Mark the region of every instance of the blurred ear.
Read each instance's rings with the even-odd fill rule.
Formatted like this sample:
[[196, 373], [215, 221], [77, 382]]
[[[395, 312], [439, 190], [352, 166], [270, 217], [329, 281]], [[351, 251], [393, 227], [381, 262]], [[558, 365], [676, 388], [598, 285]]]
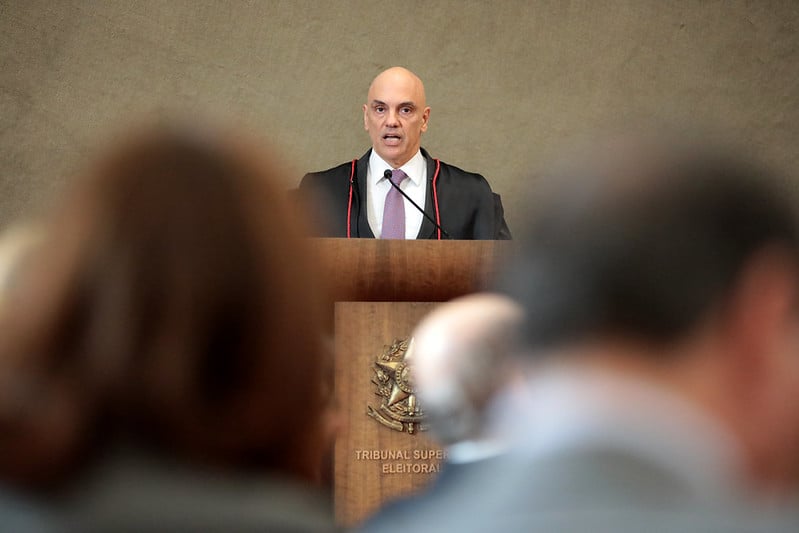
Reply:
[[751, 382], [770, 370], [769, 365], [773, 356], [786, 340], [794, 335], [797, 321], [797, 266], [782, 250], [771, 249], [759, 253], [745, 265], [722, 313], [723, 329], [727, 342], [727, 358], [747, 374], [743, 378]]

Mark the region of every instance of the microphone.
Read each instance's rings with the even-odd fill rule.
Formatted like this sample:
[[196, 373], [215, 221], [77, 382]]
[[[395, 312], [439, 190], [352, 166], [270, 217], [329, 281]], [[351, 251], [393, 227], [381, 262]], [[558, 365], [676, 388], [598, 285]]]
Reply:
[[394, 188], [406, 199], [428, 220], [448, 239], [451, 239], [450, 235], [431, 217], [412, 199], [396, 184], [391, 180], [392, 172], [389, 168], [384, 171], [384, 177], [391, 185]]

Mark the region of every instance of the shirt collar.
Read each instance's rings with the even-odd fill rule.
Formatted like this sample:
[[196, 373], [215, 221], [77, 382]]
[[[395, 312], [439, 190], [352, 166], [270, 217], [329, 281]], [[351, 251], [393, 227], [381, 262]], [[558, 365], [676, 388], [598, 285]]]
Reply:
[[[425, 178], [425, 161], [419, 149], [414, 156], [407, 162], [398, 168], [407, 174], [409, 179], [417, 186], [421, 184]], [[384, 174], [385, 170], [394, 168], [390, 164], [386, 163], [377, 153], [373, 148], [369, 158], [369, 166], [370, 180], [374, 185], [385, 179]]]
[[456, 464], [464, 464], [471, 463], [499, 456], [503, 454], [507, 451], [508, 446], [499, 440], [484, 440], [480, 441], [474, 440], [466, 440], [450, 445], [447, 450], [447, 458], [448, 462]]

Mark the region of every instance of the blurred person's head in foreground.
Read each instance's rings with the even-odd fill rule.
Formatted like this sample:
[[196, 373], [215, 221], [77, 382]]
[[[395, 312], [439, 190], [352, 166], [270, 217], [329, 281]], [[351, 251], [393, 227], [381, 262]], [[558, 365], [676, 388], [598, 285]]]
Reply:
[[413, 369], [417, 392], [433, 433], [443, 445], [450, 446], [463, 442], [478, 442], [496, 437], [490, 434], [490, 407], [494, 399], [516, 376], [512, 356], [517, 348], [518, 328], [522, 319], [522, 312], [517, 303], [502, 294], [479, 293], [452, 300], [439, 306], [423, 319], [413, 333]]
[[[437, 531], [435, 525], [444, 517], [449, 517], [448, 502], [461, 501], [461, 491], [480, 481], [485, 473], [496, 474], [495, 467], [509, 449], [510, 442], [503, 426], [497, 420], [497, 412], [509, 407], [506, 400], [520, 375], [514, 356], [518, 346], [518, 329], [523, 317], [521, 307], [505, 295], [494, 293], [476, 293], [441, 304], [423, 318], [414, 330], [407, 358], [411, 366], [415, 390], [431, 433], [446, 450], [446, 460], [439, 475], [423, 492], [393, 502], [383, 507], [362, 527], [361, 531]], [[461, 529], [447, 520], [444, 527], [448, 531]], [[472, 490], [468, 494], [473, 495], [480, 491]]]
[[[690, 405], [721, 427], [739, 451], [740, 474], [747, 487], [778, 491], [795, 482], [799, 457], [799, 229], [793, 203], [768, 171], [723, 151], [681, 145], [662, 139], [616, 139], [577, 158], [542, 180], [520, 252], [504, 281], [505, 288], [525, 306], [524, 340], [531, 356], [545, 368], [576, 375], [605, 374], [649, 384]], [[621, 392], [607, 386], [599, 394], [610, 397]], [[694, 435], [670, 435], [689, 443]], [[625, 409], [641, 408], [632, 402]]]
[[22, 294], [0, 345], [0, 478], [24, 487], [54, 487], [108, 450], [120, 444], [211, 469], [277, 473], [308, 480], [317, 479], [323, 437], [321, 418], [325, 404], [318, 300], [298, 222], [283, 202], [279, 168], [272, 157], [254, 157], [255, 150], [231, 139], [160, 128], [136, 136], [110, 150], [63, 200], [48, 227], [44, 243], [20, 281]]

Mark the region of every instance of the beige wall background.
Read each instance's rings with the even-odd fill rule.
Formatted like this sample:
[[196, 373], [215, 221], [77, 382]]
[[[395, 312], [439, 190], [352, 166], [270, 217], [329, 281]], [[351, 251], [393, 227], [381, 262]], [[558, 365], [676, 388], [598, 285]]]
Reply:
[[303, 172], [325, 168], [361, 155], [368, 146], [360, 110], [369, 82], [380, 70], [397, 63], [416, 71], [426, 83], [432, 123], [422, 143], [436, 156], [466, 169], [483, 173], [504, 199], [509, 224], [521, 224], [525, 211], [524, 194], [534, 187], [536, 171], [561, 147], [589, 130], [628, 119], [653, 118], [712, 126], [795, 177], [799, 168], [799, 1], [780, 1], [464, 1], [288, 1], [0, 0], [0, 226], [34, 213], [54, 195], [100, 139], [137, 118], [180, 113], [244, 123], [281, 147], [297, 171], [287, 181], [296, 185]]

